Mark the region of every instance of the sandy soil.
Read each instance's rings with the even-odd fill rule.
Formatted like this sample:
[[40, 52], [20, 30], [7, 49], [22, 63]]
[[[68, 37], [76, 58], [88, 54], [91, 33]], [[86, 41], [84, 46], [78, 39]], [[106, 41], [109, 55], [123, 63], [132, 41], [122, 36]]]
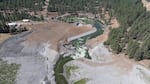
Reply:
[[104, 42], [108, 39], [108, 35], [110, 30], [109, 31], [109, 27], [108, 25], [105, 29], [103, 34], [99, 36], [98, 36], [95, 38], [91, 39], [86, 42], [86, 45], [91, 48], [93, 48], [99, 44], [99, 43], [103, 43]]
[[145, 0], [141, 0], [144, 6], [145, 8], [146, 6], [146, 10], [149, 11], [150, 11], [150, 2], [149, 2]]
[[55, 22], [51, 22], [47, 23], [39, 24], [30, 25], [27, 27], [31, 27], [33, 31], [32, 34], [28, 35], [26, 38], [28, 42], [32, 45], [33, 44], [38, 44], [42, 42], [47, 42], [48, 40], [50, 44], [52, 44], [51, 48], [55, 49], [56, 51], [57, 49], [57, 43], [58, 43], [60, 39], [64, 38], [67, 32], [68, 32], [71, 27], [72, 29], [72, 25], [68, 24], [69, 23]]
[[118, 28], [120, 25], [118, 21], [114, 16], [111, 20], [111, 27], [114, 28]]
[[111, 65], [115, 66], [115, 67], [120, 69], [121, 67], [122, 71], [125, 71], [126, 72], [131, 70], [133, 66], [134, 63], [135, 65], [135, 62], [128, 59], [128, 57], [123, 54], [119, 54], [117, 55], [110, 52], [108, 50], [103, 44], [104, 43], [101, 43], [95, 47], [91, 49], [89, 49], [89, 53], [92, 58], [92, 60], [86, 60], [88, 59], [80, 60], [83, 62], [88, 64], [92, 64], [94, 65], [95, 63], [95, 66], [100, 66]]
[[84, 26], [85, 25], [78, 27], [72, 24], [60, 22], [58, 21], [50, 21], [52, 22], [37, 24], [32, 24], [27, 25], [28, 28], [32, 28], [30, 29], [34, 31], [29, 35], [26, 38], [26, 39], [28, 42], [29, 43], [32, 45], [33, 44], [38, 44], [42, 42], [47, 42], [48, 40], [51, 45], [51, 48], [57, 50], [58, 46], [57, 46], [60, 40], [64, 39], [68, 39], [66, 38], [74, 36], [90, 31], [94, 29], [92, 27]]
[[91, 13], [85, 13], [79, 12], [78, 15], [81, 16], [87, 16], [89, 18], [95, 18], [95, 15]]
[[108, 37], [110, 30], [109, 28], [111, 27], [112, 28], [118, 28], [120, 25], [118, 21], [114, 16], [111, 20], [111, 25], [105, 27], [104, 29], [104, 33], [102, 35], [98, 36], [95, 38], [91, 39], [86, 42], [86, 44], [88, 47], [93, 48], [100, 43], [101, 43], [105, 42], [108, 38]]
[[87, 26], [89, 25], [82, 25], [84, 26], [74, 27], [70, 29], [69, 30], [67, 34], [68, 37], [71, 37], [76, 36], [83, 33], [93, 30], [95, 29], [92, 27], [92, 25]]
[[143, 61], [139, 61], [138, 63], [149, 69], [150, 69], [150, 60], [141, 60]]
[[10, 37], [12, 36], [9, 34], [0, 34], [0, 43], [9, 38]]
[[[147, 83], [146, 83], [144, 78], [141, 73], [138, 67], [139, 66], [135, 66], [131, 69], [129, 73], [125, 73], [125, 75], [122, 70], [123, 69], [118, 69], [112, 65], [110, 64], [111, 65], [107, 65], [96, 67], [90, 66], [86, 64], [81, 62], [82, 61], [72, 61], [71, 64], [80, 68], [76, 70], [71, 73], [71, 76], [70, 81], [72, 81], [72, 83], [71, 84], [75, 81], [85, 78], [89, 79], [86, 84], [149, 84]], [[142, 69], [144, 68], [140, 66], [140, 69]], [[145, 69], [144, 71], [146, 71]]]

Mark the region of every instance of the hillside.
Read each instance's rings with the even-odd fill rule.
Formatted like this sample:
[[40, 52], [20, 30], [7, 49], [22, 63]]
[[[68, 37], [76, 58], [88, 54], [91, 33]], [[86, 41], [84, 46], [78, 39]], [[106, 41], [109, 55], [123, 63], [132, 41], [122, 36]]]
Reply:
[[103, 3], [103, 6], [107, 8], [110, 12], [111, 13], [113, 12], [114, 14], [113, 15], [117, 17], [117, 18], [121, 24], [121, 26], [117, 29], [112, 29], [110, 33], [109, 38], [106, 42], [105, 44], [108, 45], [110, 45], [111, 49], [116, 53], [124, 52], [128, 54], [130, 58], [133, 58], [137, 60], [148, 59], [150, 58], [150, 27], [149, 23], [150, 19], [150, 13], [146, 11], [146, 8], [144, 8], [142, 3], [141, 0], [121, 0], [123, 1], [115, 0], [101, 0], [101, 3]]
[[110, 33], [109, 38], [105, 43], [105, 44], [110, 46], [114, 53], [117, 53], [124, 52], [129, 55], [130, 58], [133, 58], [137, 60], [148, 59], [150, 58], [150, 24], [149, 26], [150, 18], [150, 13], [146, 11], [146, 7], [145, 9], [144, 7], [141, 0], [91, 0], [74, 0], [76, 1], [68, 0], [62, 0], [62, 3], [58, 3], [61, 1], [57, 0], [51, 0], [48, 9], [48, 11], [56, 11], [62, 13], [70, 12], [72, 13], [76, 13], [80, 11], [86, 12], [90, 12], [96, 15], [102, 16], [102, 8], [106, 9], [111, 17], [116, 17], [117, 19], [120, 23], [120, 27], [116, 29], [112, 29]]

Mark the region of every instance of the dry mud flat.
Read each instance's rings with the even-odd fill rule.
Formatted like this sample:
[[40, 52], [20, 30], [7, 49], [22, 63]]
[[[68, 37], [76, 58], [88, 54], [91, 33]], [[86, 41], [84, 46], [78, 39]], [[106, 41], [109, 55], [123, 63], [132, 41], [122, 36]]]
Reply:
[[[37, 44], [32, 44], [32, 45], [27, 41], [25, 39], [26, 37], [32, 33], [33, 32], [25, 32], [21, 34], [19, 34], [8, 39], [1, 44], [0, 45], [0, 58], [2, 58], [4, 60], [8, 61], [8, 63], [13, 63], [20, 64], [19, 70], [18, 71], [16, 80], [16, 84], [42, 84], [43, 81], [48, 81], [53, 83], [51, 84], [55, 84], [55, 83], [53, 75], [54, 74], [53, 69], [54, 65], [58, 58], [58, 53], [54, 50], [50, 49], [50, 45], [48, 43], [42, 42], [41, 42]], [[45, 80], [46, 76], [49, 79]]]
[[38, 54], [38, 51], [44, 47], [42, 45], [38, 46], [31, 46], [27, 48], [27, 44], [24, 43], [24, 39], [23, 38], [31, 32], [26, 32], [19, 35], [15, 36], [14, 36], [10, 38], [3, 42], [0, 46], [1, 46], [0, 49], [0, 56], [3, 60], [7, 60], [10, 63], [16, 63], [21, 65], [17, 75], [16, 82], [16, 84], [40, 84], [40, 81], [44, 78], [47, 73], [46, 72], [45, 59], [42, 55]]
[[68, 80], [70, 83], [71, 84], [75, 82], [76, 81], [83, 79], [88, 79], [86, 84], [150, 84], [150, 71], [142, 66], [135, 63], [122, 56], [121, 55], [115, 56], [110, 52], [108, 50], [102, 43], [90, 50], [90, 54], [92, 58], [92, 60], [83, 59], [77, 60], [72, 61], [66, 64], [66, 66], [75, 66], [79, 68], [71, 71], [71, 75], [69, 79]]
[[32, 28], [32, 31], [25, 32], [11, 37], [0, 44], [0, 58], [1, 58], [8, 61], [8, 63], [16, 63], [21, 65], [17, 74], [16, 83], [19, 84], [41, 84], [46, 77], [48, 77], [50, 82], [53, 84], [55, 84], [54, 78], [53, 75], [54, 74], [53, 69], [54, 65], [58, 58], [58, 53], [56, 52], [57, 48], [57, 44], [60, 39], [63, 38], [67, 31], [67, 29], [71, 28], [73, 26], [71, 25], [66, 23], [56, 22], [51, 22], [47, 23], [37, 24], [31, 25], [27, 25]]
[[[15, 63], [20, 64], [20, 67], [17, 76], [16, 83], [19, 84], [41, 84], [41, 83], [45, 84], [45, 81], [42, 80], [45, 80], [52, 83], [50, 84], [55, 84], [54, 75], [53, 77], [54, 73], [53, 69], [56, 62], [59, 57], [58, 54], [57, 49], [58, 51], [59, 42], [64, 39], [65, 39], [73, 34], [73, 35], [77, 35], [80, 33], [87, 32], [87, 29], [82, 27], [84, 31], [80, 32], [81, 28], [76, 28], [76, 26], [72, 24], [60, 22], [58, 21], [53, 21], [49, 22], [31, 24], [27, 24], [24, 26], [28, 26], [26, 27], [31, 28], [31, 31], [24, 32], [20, 34], [15, 35], [6, 40], [0, 44], [0, 58], [4, 59], [2, 60], [6, 60], [10, 63]], [[75, 31], [69, 31], [73, 29], [73, 28], [80, 31], [79, 33]], [[48, 77], [48, 81], [47, 79]]]

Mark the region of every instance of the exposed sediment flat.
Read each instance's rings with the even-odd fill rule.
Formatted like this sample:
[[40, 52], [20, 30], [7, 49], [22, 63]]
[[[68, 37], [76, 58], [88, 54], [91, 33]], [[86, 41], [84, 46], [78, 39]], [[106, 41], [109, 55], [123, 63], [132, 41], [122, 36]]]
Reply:
[[[76, 81], [80, 80], [84, 78], [86, 78], [88, 79], [86, 84], [149, 84], [150, 71], [142, 66], [137, 64], [122, 56], [121, 55], [115, 56], [110, 52], [109, 53], [108, 49], [103, 46], [103, 44], [100, 44], [93, 49], [91, 53], [92, 60], [83, 59], [77, 60], [72, 61], [65, 65], [70, 65], [78, 67], [78, 69], [71, 71], [71, 75], [69, 80], [68, 78], [68, 81], [72, 82], [72, 83]], [[144, 75], [147, 74], [146, 76]]]

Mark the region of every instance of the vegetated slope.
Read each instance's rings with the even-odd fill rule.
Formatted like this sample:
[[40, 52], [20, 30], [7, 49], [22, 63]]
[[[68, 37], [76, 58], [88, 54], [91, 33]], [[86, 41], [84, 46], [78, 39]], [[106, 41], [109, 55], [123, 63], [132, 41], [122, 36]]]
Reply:
[[146, 12], [146, 10], [141, 2], [141, 0], [101, 0], [101, 5], [107, 9], [110, 13], [114, 13], [113, 15], [117, 17], [121, 24], [120, 28], [114, 29], [112, 29], [109, 35], [109, 39], [105, 42], [105, 44], [110, 45], [111, 49], [116, 53], [125, 52], [129, 55], [130, 58], [135, 58], [136, 60], [149, 59], [150, 59], [150, 23], [149, 25], [150, 19], [150, 13], [148, 12]]
[[150, 13], [145, 11], [147, 10], [144, 8], [142, 3], [141, 0], [50, 0], [50, 5], [49, 3], [48, 11], [56, 11], [62, 13], [68, 12], [72, 12], [74, 13], [78, 11], [80, 11], [91, 12], [95, 14], [99, 12], [99, 13], [103, 13], [100, 11], [102, 7], [109, 11], [109, 13], [111, 16], [115, 16], [119, 21], [120, 23], [120, 27], [116, 29], [112, 29], [109, 35], [109, 38], [107, 42], [105, 42], [105, 44], [110, 45], [111, 49], [116, 53], [125, 52], [129, 55], [130, 58], [135, 58], [136, 60], [149, 59], [150, 59], [150, 23], [149, 25], [150, 19]]

